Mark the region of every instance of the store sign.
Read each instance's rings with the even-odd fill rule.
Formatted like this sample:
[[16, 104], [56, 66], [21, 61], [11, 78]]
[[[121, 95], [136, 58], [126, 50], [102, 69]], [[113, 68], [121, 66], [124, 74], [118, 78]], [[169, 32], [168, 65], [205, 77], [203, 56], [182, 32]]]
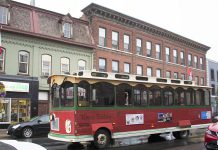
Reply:
[[2, 82], [3, 83], [5, 87], [5, 91], [18, 92], [29, 92], [29, 83], [25, 83], [15, 82], [1, 81], [0, 82]]

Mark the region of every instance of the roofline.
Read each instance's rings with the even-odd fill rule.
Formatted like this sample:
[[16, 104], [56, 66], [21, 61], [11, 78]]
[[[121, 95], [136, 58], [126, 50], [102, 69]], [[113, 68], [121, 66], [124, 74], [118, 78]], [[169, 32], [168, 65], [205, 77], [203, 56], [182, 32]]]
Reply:
[[200, 49], [204, 51], [208, 51], [210, 48], [210, 47], [187, 38], [172, 32], [167, 30], [151, 24], [146, 22], [132, 17], [121, 13], [116, 11], [102, 6], [94, 3], [92, 3], [85, 8], [81, 10], [84, 14], [90, 17], [93, 16], [97, 16], [115, 20], [116, 22], [136, 28], [147, 32], [148, 33], [159, 36], [163, 38], [169, 39], [183, 44], [190, 47]]
[[53, 37], [42, 34], [35, 33], [31, 32], [24, 31], [22, 30], [18, 30], [13, 28], [7, 27], [9, 26], [0, 25], [0, 31], [4, 31], [13, 33], [20, 34], [28, 36], [36, 37], [37, 38], [41, 38], [54, 41], [65, 43], [78, 46], [87, 47], [87, 48], [94, 49], [95, 47], [95, 45], [91, 44], [86, 44], [78, 42], [70, 41], [66, 39], [56, 38], [58, 37]]
[[[53, 15], [57, 16], [61, 18], [69, 14], [70, 13], [64, 14], [66, 15], [56, 12], [45, 9], [39, 7], [33, 6], [26, 4], [15, 1], [11, 1], [10, 4], [15, 5], [29, 9], [35, 10], [38, 11], [52, 15]], [[88, 21], [77, 18], [71, 16], [72, 19], [77, 21], [81, 23], [89, 25], [89, 22]]]

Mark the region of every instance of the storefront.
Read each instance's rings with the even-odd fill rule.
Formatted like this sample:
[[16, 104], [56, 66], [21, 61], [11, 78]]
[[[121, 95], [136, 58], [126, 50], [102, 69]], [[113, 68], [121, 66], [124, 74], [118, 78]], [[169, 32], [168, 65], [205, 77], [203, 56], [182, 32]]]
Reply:
[[36, 78], [19, 78], [7, 76], [7, 80], [3, 79], [0, 76], [0, 83], [4, 84], [5, 90], [5, 95], [1, 97], [0, 98], [0, 128], [6, 128], [11, 124], [18, 122], [22, 122], [27, 121], [31, 118], [38, 115], [38, 79]]

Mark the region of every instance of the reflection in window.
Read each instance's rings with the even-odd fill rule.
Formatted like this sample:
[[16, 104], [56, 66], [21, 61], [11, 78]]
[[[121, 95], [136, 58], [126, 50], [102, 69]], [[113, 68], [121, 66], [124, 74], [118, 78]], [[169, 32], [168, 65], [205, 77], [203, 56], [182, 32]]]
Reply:
[[69, 74], [70, 73], [70, 69], [69, 71], [70, 67], [69, 66], [70, 62], [69, 58], [61, 58], [61, 74]]
[[164, 92], [163, 104], [166, 106], [173, 105], [173, 93], [170, 91], [168, 90]]
[[4, 71], [5, 59], [5, 49], [1, 47], [0, 46], [1, 51], [0, 56], [0, 71], [3, 72]]
[[51, 74], [51, 56], [49, 55], [42, 55], [42, 76], [50, 76]]
[[146, 42], [147, 56], [148, 57], [152, 57], [152, 43], [148, 41]]
[[130, 52], [130, 36], [126, 35], [124, 35], [124, 51], [126, 52]]
[[137, 85], [134, 89], [134, 105], [137, 106], [144, 106], [148, 104], [148, 98], [147, 91], [146, 91], [144, 86], [142, 85]]
[[105, 72], [106, 70], [106, 59], [102, 58], [99, 58], [99, 71], [101, 71]]
[[120, 85], [116, 86], [116, 97], [117, 105], [120, 106], [128, 106], [132, 105], [132, 95], [133, 97], [132, 92], [132, 88], [129, 84], [121, 83], [123, 84], [118, 84]]
[[29, 53], [25, 51], [20, 51], [19, 54], [19, 73], [25, 74], [29, 74], [28, 73], [29, 69], [28, 71], [29, 65]]
[[70, 82], [67, 81], [65, 82], [60, 86], [60, 90], [59, 94], [60, 94], [61, 107], [68, 107], [73, 106], [73, 100], [74, 102], [73, 95], [74, 97], [73, 93], [74, 94], [73, 88], [73, 84]]
[[78, 63], [78, 69], [79, 71], [87, 69], [86, 68], [86, 61], [82, 60], [79, 60]]
[[114, 92], [114, 85], [111, 84], [106, 82], [99, 82], [92, 85], [92, 106], [113, 106], [114, 104], [115, 99]]
[[99, 45], [105, 47], [106, 45], [106, 29], [102, 28], [99, 28]]
[[78, 99], [78, 106], [82, 107], [86, 107], [90, 105], [90, 100], [89, 102], [90, 96], [89, 97], [90, 91], [90, 87], [89, 83], [85, 81], [81, 81], [78, 85], [78, 95], [77, 93]]
[[0, 23], [3, 24], [7, 24], [8, 18], [8, 8], [0, 6]]
[[64, 23], [63, 26], [63, 31], [64, 37], [69, 38], [73, 37], [72, 36], [72, 32], [73, 34], [72, 29], [72, 25], [69, 23]]
[[150, 99], [149, 104], [151, 106], [160, 106], [161, 104], [161, 92], [159, 87], [152, 87], [151, 91], [152, 93], [152, 99]]

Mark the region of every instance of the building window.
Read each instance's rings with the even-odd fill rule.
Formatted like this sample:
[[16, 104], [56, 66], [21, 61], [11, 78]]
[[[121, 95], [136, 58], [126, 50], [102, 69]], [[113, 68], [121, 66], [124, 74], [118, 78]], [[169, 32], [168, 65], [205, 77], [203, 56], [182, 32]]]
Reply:
[[119, 36], [118, 32], [112, 31], [112, 48], [114, 49], [118, 49], [119, 40]]
[[157, 69], [156, 72], [156, 77], [161, 77], [161, 69]]
[[182, 50], [180, 53], [181, 65], [185, 65], [185, 61], [184, 52]]
[[105, 47], [106, 45], [106, 29], [102, 28], [99, 28], [99, 45]]
[[218, 70], [217, 72], [217, 83], [218, 81]]
[[5, 60], [5, 52], [6, 52], [4, 48], [0, 47], [1, 51], [0, 49], [0, 72], [4, 72]]
[[124, 73], [130, 73], [130, 64], [128, 63], [124, 63]]
[[212, 95], [215, 95], [215, 85], [213, 84], [211, 84], [212, 90]]
[[152, 43], [148, 41], [146, 42], [147, 56], [148, 57], [152, 57]]
[[211, 77], [211, 81], [215, 81], [214, 70], [215, 69], [211, 69], [210, 71]]
[[197, 56], [194, 56], [194, 67], [197, 68], [198, 68], [198, 61]]
[[119, 62], [114, 60], [112, 62], [112, 72], [116, 72], [115, 73], [119, 72]]
[[143, 75], [143, 69], [142, 65], [137, 65], [137, 73], [135, 74], [139, 75]]
[[166, 47], [165, 48], [166, 58], [166, 62], [170, 62], [170, 48]]
[[171, 78], [171, 72], [170, 71], [166, 71], [166, 78]]
[[51, 60], [52, 60], [50, 55], [45, 55], [47, 54], [43, 55], [42, 56], [42, 76], [46, 76], [46, 77], [51, 75]]
[[69, 23], [64, 23], [63, 26], [63, 33], [65, 38], [71, 38], [72, 36], [72, 32], [73, 34], [72, 29], [72, 25]]
[[195, 84], [198, 85], [199, 85], [199, 77], [197, 75], [195, 78]]
[[124, 51], [129, 52], [130, 52], [130, 36], [126, 35], [124, 35]]
[[203, 76], [200, 80], [200, 85], [202, 85], [203, 87], [204, 83], [204, 79]]
[[151, 67], [147, 67], [147, 76], [152, 76], [152, 68]]
[[141, 55], [142, 55], [142, 43], [141, 39], [136, 39], [136, 54]]
[[178, 73], [176, 72], [174, 72], [174, 79], [178, 79]]
[[0, 23], [3, 24], [7, 24], [8, 20], [8, 8], [0, 6]]
[[161, 48], [159, 44], [156, 44], [156, 59], [162, 60], [161, 59]]
[[28, 74], [29, 60], [29, 53], [25, 51], [19, 51], [19, 73], [26, 74]]
[[181, 74], [181, 79], [184, 80], [185, 80], [185, 74]]
[[188, 54], [188, 66], [192, 66], [192, 55], [190, 54]]
[[202, 69], [204, 69], [203, 62], [203, 58], [201, 56], [200, 61], [200, 69], [204, 70]]
[[107, 72], [106, 71], [106, 59], [102, 58], [99, 58], [99, 71]]
[[178, 62], [178, 57], [177, 50], [175, 48], [173, 51], [173, 58], [174, 58], [173, 62], [177, 64]]
[[79, 71], [87, 69], [86, 68], [86, 61], [84, 60], [79, 60], [78, 63], [78, 69]]
[[70, 65], [70, 61], [69, 58], [64, 58], [66, 57], [62, 58], [61, 59], [61, 74], [70, 74], [70, 69], [69, 71], [70, 68], [69, 63]]

